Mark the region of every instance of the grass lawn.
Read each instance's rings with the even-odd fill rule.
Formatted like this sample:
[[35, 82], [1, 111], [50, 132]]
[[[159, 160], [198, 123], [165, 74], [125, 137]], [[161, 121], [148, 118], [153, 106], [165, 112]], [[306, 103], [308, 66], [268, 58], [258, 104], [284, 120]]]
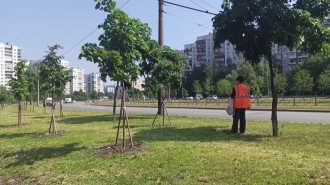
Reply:
[[[174, 127], [156, 128], [151, 127], [153, 116], [130, 115], [130, 122], [135, 142], [141, 141], [145, 143], [146, 147], [143, 151], [105, 156], [100, 156], [96, 149], [103, 146], [114, 143], [117, 122], [112, 122], [110, 114], [72, 111], [64, 111], [65, 118], [56, 117], [58, 131], [65, 131], [64, 135], [53, 137], [44, 137], [48, 129], [50, 119], [49, 110], [47, 115], [42, 114], [42, 109], [37, 109], [32, 113], [27, 111], [23, 112], [23, 121], [26, 125], [17, 128], [17, 107], [5, 107], [0, 113], [0, 183], [4, 181], [14, 184], [94, 184], [134, 184], [138, 185], [151, 184], [185, 184], [189, 185], [198, 184], [290, 184], [330, 184], [330, 125], [295, 124], [285, 123], [280, 124], [280, 138], [271, 137], [271, 122], [248, 121], [247, 133], [243, 135], [227, 135], [231, 124], [230, 120], [176, 117], [171, 117]], [[55, 114], [60, 115], [57, 109]], [[161, 123], [160, 117], [157, 123]]]

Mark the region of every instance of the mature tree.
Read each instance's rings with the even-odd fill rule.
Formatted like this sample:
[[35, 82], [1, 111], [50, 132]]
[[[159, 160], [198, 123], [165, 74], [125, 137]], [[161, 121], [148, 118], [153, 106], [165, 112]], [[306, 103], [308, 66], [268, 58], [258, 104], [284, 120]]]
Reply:
[[237, 51], [243, 53], [244, 57], [254, 62], [258, 62], [264, 56], [268, 61], [270, 73], [270, 82], [273, 100], [272, 103], [272, 117], [273, 135], [278, 136], [277, 106], [278, 102], [277, 92], [275, 78], [276, 74], [275, 67], [272, 57], [272, 44], [284, 45], [290, 48], [297, 47], [302, 51], [311, 54], [315, 53], [321, 49], [324, 43], [329, 42], [329, 33], [325, 31], [321, 23], [329, 13], [330, 9], [330, 1], [325, 1], [317, 0], [313, 1], [307, 0], [280, 0], [276, 1], [262, 0], [224, 0], [222, 6], [223, 10], [213, 18], [213, 23], [216, 33], [214, 47], [221, 47], [221, 43], [227, 40], [232, 43]]
[[122, 84], [136, 80], [139, 73], [139, 67], [132, 61], [139, 61], [141, 57], [139, 50], [146, 50], [147, 46], [145, 40], [149, 39], [152, 30], [145, 24], [141, 23], [139, 19], [132, 19], [124, 12], [116, 8], [116, 3], [112, 0], [107, 0], [103, 1], [98, 1], [95, 8], [108, 14], [105, 20], [99, 27], [103, 29], [104, 33], [99, 36], [99, 45], [87, 43], [82, 47], [82, 51], [79, 58], [85, 57], [87, 60], [98, 64], [102, 79], [105, 81], [108, 75], [112, 80], [117, 82], [114, 99], [113, 116], [115, 121], [116, 111], [116, 101], [119, 84], [121, 82]]
[[[150, 40], [148, 43], [148, 50], [143, 50], [141, 51], [143, 59], [141, 65], [140, 64], [141, 70], [141, 74], [146, 77], [151, 77], [154, 81], [157, 86], [156, 88], [160, 89], [167, 87], [169, 83], [173, 89], [177, 88], [181, 86], [182, 80], [182, 75], [183, 69], [188, 66], [188, 62], [185, 57], [181, 52], [177, 50], [173, 50], [167, 46], [163, 47], [159, 47], [159, 46], [155, 40]], [[164, 104], [162, 104], [157, 114], [162, 115], [164, 114]], [[158, 99], [164, 97], [164, 93], [162, 89], [161, 92], [161, 96], [158, 96]], [[163, 102], [163, 99], [160, 101]]]
[[216, 84], [216, 91], [219, 96], [229, 96], [231, 94], [233, 86], [232, 85], [230, 81], [225, 79], [221, 79], [223, 80], [219, 80]]
[[211, 95], [212, 87], [211, 81], [208, 77], [203, 83], [203, 87], [205, 95], [207, 96]]
[[64, 93], [66, 88], [66, 84], [73, 80], [69, 70], [65, 67], [61, 65], [61, 61], [63, 58], [63, 56], [58, 56], [57, 50], [64, 49], [59, 45], [55, 45], [53, 46], [48, 46], [48, 50], [45, 55], [43, 61], [39, 65], [39, 74], [41, 87], [42, 91], [51, 94], [52, 98], [52, 112], [51, 121], [49, 129], [49, 134], [57, 134], [56, 123], [54, 114], [56, 97], [60, 102], [60, 115], [63, 116], [62, 105], [62, 101], [61, 101], [63, 93]]
[[195, 80], [193, 86], [194, 92], [197, 94], [201, 94], [203, 91], [202, 87], [199, 81], [197, 80]]
[[296, 72], [293, 78], [294, 83], [294, 87], [293, 85], [292, 89], [298, 92], [303, 92], [303, 96], [305, 92], [311, 92], [313, 87], [313, 78], [307, 70], [303, 69]]
[[323, 91], [323, 97], [324, 95], [324, 91], [326, 90], [330, 90], [330, 69], [328, 69], [324, 71], [320, 74], [317, 83], [318, 81], [318, 88]]
[[18, 125], [21, 126], [22, 124], [22, 108], [21, 101], [25, 99], [29, 94], [28, 90], [28, 86], [29, 84], [26, 77], [26, 61], [24, 60], [22, 61], [17, 63], [14, 70], [15, 71], [14, 73], [15, 77], [11, 77], [11, 78], [9, 81], [9, 86], [11, 86], [11, 92], [14, 96], [18, 102]]
[[277, 89], [279, 94], [284, 94], [286, 92], [287, 86], [287, 78], [282, 74], [278, 74], [276, 77], [276, 81]]
[[[288, 80], [289, 82], [290, 80], [290, 86], [292, 86], [292, 78], [294, 77], [289, 77], [289, 76], [293, 76], [295, 72], [301, 70], [299, 69], [304, 69], [308, 70], [311, 76], [312, 78], [313, 76], [313, 82], [314, 84], [318, 84], [318, 79], [320, 74], [330, 66], [330, 58], [317, 56], [318, 57], [310, 57], [301, 64], [293, 68], [294, 69], [289, 72]], [[313, 89], [313, 91], [317, 92], [319, 90], [318, 86], [314, 86]]]
[[[137, 80], [140, 73], [139, 66], [134, 62], [142, 60], [140, 51], [149, 49], [146, 41], [150, 39], [151, 31], [147, 24], [142, 23], [139, 19], [130, 18], [127, 14], [116, 7], [115, 1], [111, 0], [98, 0], [95, 8], [106, 13], [107, 15], [103, 23], [99, 25], [99, 28], [103, 29], [104, 33], [99, 36], [99, 45], [87, 43], [83, 46], [79, 58], [85, 57], [87, 60], [98, 64], [103, 81], [109, 76], [113, 81], [121, 82], [122, 94], [122, 101], [117, 133], [116, 144], [117, 146], [121, 115], [123, 114], [123, 146], [125, 149], [125, 120], [127, 123], [128, 128], [130, 132], [125, 103], [125, 84]], [[131, 146], [133, 146], [133, 142], [130, 134]], [[115, 115], [115, 108], [114, 110], [114, 117]]]

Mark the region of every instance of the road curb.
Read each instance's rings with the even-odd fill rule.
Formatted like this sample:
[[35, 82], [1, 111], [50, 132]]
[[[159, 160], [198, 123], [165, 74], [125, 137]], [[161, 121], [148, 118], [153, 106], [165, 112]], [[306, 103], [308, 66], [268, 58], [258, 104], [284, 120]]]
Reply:
[[[283, 112], [307, 112], [326, 113], [330, 113], [330, 108], [329, 110], [321, 109], [278, 109], [278, 111]], [[213, 110], [226, 110], [226, 108], [220, 107], [221, 108], [207, 107], [176, 107], [172, 106], [170, 107], [166, 107], [169, 109], [173, 108], [178, 109], [196, 109]], [[134, 106], [126, 105], [126, 107], [146, 108], [158, 108], [155, 106]], [[251, 108], [250, 111], [271, 111], [271, 109], [255, 108]], [[89, 105], [98, 106], [110, 106], [108, 105], [101, 105], [91, 104]]]

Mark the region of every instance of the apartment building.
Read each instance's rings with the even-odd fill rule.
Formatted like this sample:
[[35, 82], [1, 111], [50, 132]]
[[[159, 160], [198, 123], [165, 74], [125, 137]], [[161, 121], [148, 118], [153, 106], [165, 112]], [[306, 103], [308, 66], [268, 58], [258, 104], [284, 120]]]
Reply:
[[136, 82], [132, 82], [132, 88], [140, 90], [140, 91], [144, 91], [144, 88], [142, 87], [145, 83], [143, 80], [143, 82], [139, 80], [134, 81]]
[[196, 51], [197, 57], [197, 65], [195, 66], [199, 66], [204, 63], [211, 65], [213, 64], [214, 60], [214, 55], [213, 44], [214, 46], [213, 39], [213, 35], [214, 34], [210, 33], [207, 35], [197, 37], [197, 39], [195, 43], [196, 44], [197, 52]]
[[221, 44], [221, 48], [214, 49], [214, 34], [212, 33], [207, 34], [209, 35], [199, 36], [198, 35], [196, 42], [194, 43], [184, 45], [184, 49], [183, 51], [186, 55], [189, 61], [189, 63], [191, 67], [195, 66], [198, 67], [202, 65], [204, 63], [211, 65], [215, 64], [215, 63], [223, 67], [227, 65], [226, 62], [229, 58], [235, 63], [237, 64], [239, 61], [243, 59], [243, 55], [241, 54], [237, 54], [233, 45], [226, 41], [226, 42]]
[[189, 66], [187, 70], [192, 70], [194, 66], [198, 65], [197, 64], [196, 51], [196, 43], [190, 43], [192, 44], [188, 44], [184, 45], [184, 50], [182, 51], [187, 57], [188, 62]]
[[104, 92], [104, 83], [101, 79], [101, 77], [99, 73], [92, 73], [90, 74], [86, 74], [85, 76], [86, 92], [89, 94], [93, 92], [93, 91], [100, 92]]
[[[29, 60], [30, 66], [32, 66], [34, 70], [38, 70], [35, 68], [34, 69], [35, 64], [42, 62], [42, 60], [31, 60], [30, 62]], [[69, 69], [69, 61], [63, 60], [62, 61], [61, 59], [60, 64], [66, 68], [68, 71]], [[69, 81], [66, 85], [64, 94], [65, 93], [67, 95], [71, 94], [70, 93], [70, 82]]]
[[285, 73], [289, 72], [295, 66], [302, 63], [303, 61], [307, 59], [309, 55], [306, 53], [299, 53], [295, 48], [291, 50], [286, 46], [281, 46], [277, 44], [273, 44], [272, 47], [272, 54], [280, 63], [282, 67], [282, 72]]
[[104, 92], [107, 93], [114, 93], [116, 88], [116, 85], [109, 85], [105, 87]]
[[70, 94], [72, 94], [76, 91], [78, 91], [83, 90], [81, 91], [86, 92], [85, 75], [85, 71], [82, 69], [75, 68], [71, 68], [70, 71], [70, 73], [73, 78], [71, 83], [70, 84]]
[[0, 86], [4, 86], [8, 91], [10, 88], [10, 86], [8, 84], [10, 77], [14, 77], [14, 69], [17, 63], [22, 60], [21, 50], [22, 49], [17, 46], [11, 45], [11, 44], [7, 42], [8, 43], [0, 43]]

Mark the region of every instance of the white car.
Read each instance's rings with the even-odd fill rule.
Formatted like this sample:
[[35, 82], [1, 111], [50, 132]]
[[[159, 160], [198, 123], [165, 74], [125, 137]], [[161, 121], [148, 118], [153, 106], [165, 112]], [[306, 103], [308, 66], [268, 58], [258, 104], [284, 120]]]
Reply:
[[186, 100], [193, 100], [193, 97], [191, 95], [190, 97], [186, 97]]
[[217, 100], [218, 99], [217, 95], [211, 95], [206, 98], [208, 100]]

